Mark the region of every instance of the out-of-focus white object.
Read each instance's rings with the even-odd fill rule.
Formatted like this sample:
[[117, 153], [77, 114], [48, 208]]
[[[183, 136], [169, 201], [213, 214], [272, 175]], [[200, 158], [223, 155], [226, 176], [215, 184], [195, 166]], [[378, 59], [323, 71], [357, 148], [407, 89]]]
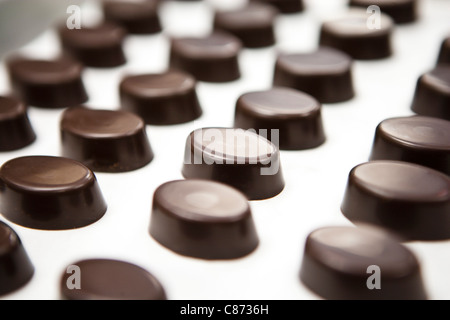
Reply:
[[80, 5], [84, 0], [0, 0], [0, 57], [13, 50], [18, 48], [37, 36], [57, 21], [68, 17], [67, 8], [72, 5]]

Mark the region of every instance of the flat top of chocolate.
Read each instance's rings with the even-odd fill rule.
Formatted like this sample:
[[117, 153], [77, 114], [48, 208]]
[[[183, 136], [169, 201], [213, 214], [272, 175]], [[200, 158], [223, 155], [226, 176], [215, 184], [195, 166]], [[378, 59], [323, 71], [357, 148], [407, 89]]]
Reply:
[[249, 211], [249, 205], [247, 199], [242, 193], [227, 185], [213, 181], [189, 179], [168, 182], [159, 187], [155, 195], [158, 202], [171, 212], [190, 220], [215, 222], [222, 221], [228, 221], [240, 218]]
[[442, 65], [441, 65], [428, 72], [423, 75], [423, 81], [425, 81], [431, 84], [440, 90], [448, 94], [450, 94], [450, 66]]
[[145, 17], [149, 15], [156, 14], [159, 4], [159, 0], [103, 0], [103, 7], [107, 15], [114, 16], [118, 18], [125, 19], [133, 20], [141, 17]]
[[409, 201], [441, 201], [450, 199], [450, 178], [444, 174], [429, 168], [410, 163], [397, 161], [372, 161], [358, 166], [353, 169], [351, 175], [359, 185], [364, 187], [384, 198]]
[[58, 84], [80, 79], [83, 68], [81, 64], [73, 60], [67, 58], [63, 58], [52, 60], [38, 60], [22, 58], [18, 58], [10, 61], [8, 65], [11, 75], [15, 78], [21, 80], [38, 84]]
[[195, 78], [186, 73], [178, 71], [169, 71], [161, 74], [145, 74], [125, 77], [120, 84], [121, 89], [138, 96], [145, 97], [150, 97], [171, 96], [189, 91], [195, 88], [196, 84]]
[[394, 26], [393, 20], [388, 16], [382, 13], [380, 23], [380, 28], [368, 28], [368, 18], [370, 17], [365, 10], [355, 8], [349, 10], [345, 15], [339, 18], [333, 20], [327, 21], [323, 23], [323, 28], [332, 33], [337, 34], [348, 37], [355, 36], [369, 36], [383, 34], [391, 32]]
[[234, 163], [247, 163], [269, 161], [278, 149], [270, 141], [250, 130], [237, 129], [231, 128], [202, 128], [194, 131], [191, 135], [191, 143], [195, 149], [200, 150], [205, 155], [212, 159], [222, 159]]
[[305, 93], [292, 89], [279, 87], [270, 89], [270, 90], [246, 93], [239, 98], [240, 105], [253, 112], [269, 116], [284, 115], [300, 115], [305, 116], [314, 111], [317, 111], [320, 107], [320, 103], [313, 97]]
[[16, 246], [19, 240], [17, 236], [13, 230], [7, 225], [1, 221], [0, 222], [0, 257], [4, 254], [5, 254], [9, 252], [11, 248]]
[[242, 47], [240, 40], [233, 36], [222, 32], [214, 32], [206, 37], [185, 37], [172, 39], [172, 45], [173, 49], [183, 54], [192, 58], [211, 59], [235, 57], [239, 52]]
[[448, 150], [450, 153], [450, 121], [436, 118], [421, 116], [415, 116], [411, 117], [404, 117], [387, 119], [380, 123], [380, 129], [391, 138], [396, 140], [407, 146], [418, 148], [418, 147], [444, 150]]
[[26, 190], [34, 192], [57, 192], [68, 191], [80, 188], [91, 182], [95, 179], [92, 172], [88, 168], [76, 161], [68, 158], [44, 156], [28, 156], [13, 159], [3, 164], [0, 170], [0, 179], [11, 186], [22, 190]]
[[61, 125], [61, 129], [76, 133], [82, 136], [90, 138], [109, 138], [120, 137], [135, 134], [136, 132], [145, 128], [145, 124], [140, 117], [130, 112], [115, 110], [97, 110], [84, 107], [74, 107], [65, 110], [62, 116]]
[[258, 27], [271, 26], [278, 12], [273, 6], [256, 3], [252, 3], [244, 7], [234, 10], [224, 11], [220, 11], [216, 12], [215, 18], [215, 22], [222, 26], [232, 29], [241, 29]]
[[13, 118], [26, 112], [26, 108], [25, 104], [13, 98], [8, 97], [0, 96], [0, 121], [3, 120]]
[[162, 287], [156, 278], [144, 269], [133, 264], [117, 260], [101, 259], [91, 259], [76, 262], [73, 265], [80, 267], [80, 289], [68, 289], [66, 284], [69, 274], [65, 273], [61, 282], [62, 292], [66, 298], [78, 300], [107, 300], [111, 299], [124, 300], [160, 300], [166, 298]]
[[366, 269], [371, 265], [375, 265], [379, 266], [383, 275], [398, 276], [402, 276], [410, 270], [415, 270], [418, 266], [417, 260], [409, 250], [387, 234], [375, 228], [365, 226], [363, 227], [326, 227], [313, 231], [308, 237], [308, 244], [312, 253], [323, 263], [333, 269], [338, 269], [340, 272], [354, 274], [366, 274]]
[[277, 62], [293, 73], [304, 74], [325, 74], [346, 72], [352, 66], [352, 58], [343, 52], [327, 47], [320, 47], [317, 51], [308, 53], [281, 54], [278, 58]]
[[125, 30], [121, 27], [115, 24], [108, 22], [103, 22], [102, 24], [91, 27], [83, 27], [80, 29], [68, 29], [65, 25], [60, 28], [59, 32], [63, 43], [80, 48], [94, 48], [114, 46], [121, 44], [126, 34]]

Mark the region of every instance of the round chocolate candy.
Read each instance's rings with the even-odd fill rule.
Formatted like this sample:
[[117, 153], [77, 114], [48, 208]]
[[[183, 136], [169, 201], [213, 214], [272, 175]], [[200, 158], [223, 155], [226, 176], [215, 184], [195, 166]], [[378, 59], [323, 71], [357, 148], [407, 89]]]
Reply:
[[450, 64], [450, 37], [449, 37], [445, 39], [444, 39], [441, 46], [438, 58], [438, 64]]
[[418, 79], [414, 96], [411, 108], [414, 112], [421, 115], [440, 118], [450, 120], [450, 66], [444, 65], [439, 65], [434, 69], [424, 74]]
[[341, 209], [345, 217], [355, 223], [362, 222], [378, 225], [395, 232], [400, 235], [406, 240], [433, 240], [450, 239], [450, 226], [448, 222], [450, 218], [450, 177], [430, 168], [406, 162], [396, 161], [379, 160], [361, 164], [352, 169], [349, 175], [346, 191]]
[[370, 158], [370, 160], [394, 160], [410, 162], [426, 166], [450, 175], [450, 121], [430, 117], [418, 116], [387, 119], [381, 122], [377, 128]]
[[69, 265], [63, 273], [60, 283], [60, 294], [62, 299], [71, 300], [167, 300], [165, 290], [157, 279], [150, 273], [146, 270], [136, 265], [124, 261], [107, 259], [89, 259], [79, 261]]
[[325, 135], [322, 122], [321, 111], [321, 105], [316, 99], [309, 95], [293, 89], [279, 87], [264, 91], [246, 93], [240, 96], [236, 104], [235, 119], [234, 126], [238, 128], [261, 130], [267, 129], [268, 135], [268, 139], [273, 141], [272, 132], [276, 132], [279, 136], [279, 148], [282, 150], [302, 150], [316, 147], [322, 144], [325, 140]]
[[229, 34], [221, 32], [215, 32], [205, 37], [187, 37], [172, 39], [171, 43], [170, 64], [172, 68], [183, 70], [193, 75], [196, 79], [200, 81], [220, 83], [233, 81], [240, 78], [240, 71], [238, 58], [242, 45], [239, 39]]
[[275, 67], [273, 84], [276, 86], [290, 87], [309, 94], [314, 97], [322, 103], [335, 103], [349, 100], [355, 96], [353, 87], [352, 74], [351, 70], [353, 62], [351, 57], [344, 53], [330, 48], [323, 47], [312, 53], [282, 54], [277, 58]]
[[251, 2], [253, 2], [266, 3], [271, 5], [278, 9], [281, 13], [285, 14], [296, 13], [300, 12], [304, 10], [304, 7], [303, 0], [251, 0]]
[[399, 243], [396, 238], [382, 230], [366, 226], [359, 227], [326, 227], [317, 229], [309, 234], [306, 241], [300, 273], [300, 280], [311, 290], [323, 298], [333, 300], [420, 300], [427, 299], [427, 294], [424, 287], [419, 263], [414, 254], [405, 246]]
[[29, 120], [27, 113], [27, 108], [25, 104], [15, 98], [0, 96], [0, 151], [9, 151], [22, 148], [30, 144], [36, 140], [36, 136]]
[[383, 13], [389, 16], [398, 24], [410, 23], [417, 20], [417, 10], [418, 0], [350, 0], [349, 6], [361, 7], [365, 9], [369, 8], [371, 6], [378, 6]]
[[125, 0], [104, 0], [102, 4], [104, 19], [122, 26], [129, 34], [153, 34], [161, 31], [161, 25], [158, 13], [158, 9], [160, 0], [137, 0], [133, 1]]
[[62, 46], [65, 52], [83, 63], [85, 66], [99, 68], [108, 68], [120, 66], [126, 63], [126, 58], [124, 54], [122, 46], [126, 31], [117, 24], [106, 22], [99, 25], [91, 27], [83, 27], [79, 29], [68, 29], [65, 25], [59, 29], [59, 35]]
[[245, 194], [251, 200], [259, 200], [274, 197], [282, 191], [285, 185], [280, 164], [280, 154], [277, 146], [262, 136], [258, 135], [254, 130], [249, 130], [226, 128], [202, 128], [194, 131], [187, 137], [184, 162], [182, 173], [185, 178], [192, 178], [213, 180], [233, 186]]
[[135, 170], [144, 166], [151, 162], [153, 158], [153, 153], [147, 137], [145, 125], [144, 121], [138, 116], [130, 112], [110, 110], [96, 110], [80, 106], [67, 109], [63, 113], [60, 125], [61, 129], [62, 153], [63, 156], [80, 161], [94, 171], [109, 172], [122, 172]]
[[168, 71], [168, 72], [157, 74], [147, 74], [128, 76], [123, 79], [120, 85], [121, 108], [135, 113], [142, 117], [145, 123], [153, 125], [164, 125], [184, 123], [194, 120], [200, 117], [202, 112], [198, 99], [196, 91], [196, 80], [190, 75], [183, 72], [175, 71]]
[[6, 294], [18, 289], [28, 283], [34, 273], [34, 268], [17, 233], [8, 225], [1, 221], [0, 222], [0, 296]]
[[205, 180], [188, 179], [168, 182], [158, 187], [154, 194], [150, 226], [149, 230], [152, 237], [162, 245], [177, 253], [188, 256], [205, 259], [232, 259], [244, 256], [252, 252], [258, 245], [259, 241], [247, 199], [241, 192], [224, 184]]
[[392, 55], [391, 41], [391, 37], [394, 28], [394, 24], [391, 18], [381, 13], [379, 20], [376, 19], [372, 22], [365, 10], [355, 9], [349, 11], [345, 16], [337, 19], [325, 22], [322, 25], [320, 35], [320, 44], [323, 46], [329, 46], [345, 52], [355, 59], [360, 60], [371, 60], [387, 58]]
[[277, 15], [277, 10], [268, 5], [257, 4], [255, 3], [242, 8], [229, 11], [222, 11], [216, 12], [214, 20], [214, 28], [217, 30], [222, 30], [231, 33], [241, 40], [244, 46], [250, 48], [256, 48], [272, 46], [275, 42], [274, 27], [274, 21]]
[[93, 172], [79, 162], [67, 158], [44, 156], [28, 156], [13, 159], [3, 164], [0, 170], [0, 211], [4, 217], [13, 222], [22, 226], [36, 229], [53, 230], [72, 229], [86, 226], [95, 222], [101, 218], [106, 211], [106, 205]]
[[14, 94], [22, 100], [28, 105], [45, 108], [62, 108], [72, 106], [86, 102], [88, 98], [84, 86], [82, 79], [82, 65], [76, 61], [66, 58], [61, 58], [53, 60], [36, 60], [24, 58], [16, 58], [8, 61], [8, 66], [11, 84]]

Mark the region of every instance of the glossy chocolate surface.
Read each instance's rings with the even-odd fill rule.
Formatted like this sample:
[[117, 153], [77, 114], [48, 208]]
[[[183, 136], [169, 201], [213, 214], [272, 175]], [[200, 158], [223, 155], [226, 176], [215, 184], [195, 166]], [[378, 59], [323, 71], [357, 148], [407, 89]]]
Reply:
[[76, 105], [85, 102], [88, 98], [82, 79], [82, 65], [76, 61], [66, 58], [62, 58], [51, 60], [39, 60], [24, 58], [14, 58], [8, 62], [8, 67], [11, 85], [14, 94], [28, 105], [37, 107], [48, 108], [62, 108]]
[[229, 34], [222, 32], [216, 32], [204, 37], [185, 37], [172, 39], [171, 43], [170, 64], [171, 68], [182, 70], [193, 75], [197, 80], [201, 81], [217, 83], [228, 82], [239, 79], [241, 75], [239, 65], [238, 58], [242, 45], [239, 39]]
[[44, 156], [28, 156], [13, 159], [3, 164], [0, 169], [0, 211], [4, 217], [13, 222], [22, 226], [36, 229], [51, 230], [73, 229], [86, 226], [95, 222], [101, 218], [106, 211], [106, 205], [93, 172], [79, 162], [67, 158]]
[[411, 108], [414, 112], [421, 115], [435, 117], [443, 119], [450, 120], [450, 66], [444, 64], [438, 66], [434, 69], [424, 74], [418, 79], [414, 96]]
[[102, 7], [105, 20], [113, 22], [120, 25], [131, 34], [152, 34], [160, 32], [162, 28], [158, 13], [159, 4], [160, 0], [139, 0], [135, 1], [123, 0], [104, 0], [102, 3]]
[[274, 25], [274, 21], [277, 15], [277, 10], [271, 6], [254, 3], [242, 8], [233, 10], [216, 12], [214, 20], [214, 28], [217, 30], [222, 30], [231, 33], [241, 40], [244, 46], [250, 48], [258, 48], [272, 46], [275, 42]]
[[[70, 268], [71, 272], [64, 272], [61, 278], [60, 285], [60, 292], [62, 299], [71, 300], [166, 300], [167, 298], [164, 289], [158, 280], [150, 273], [146, 270], [136, 265], [123, 261], [107, 259], [91, 259], [75, 262], [70, 267], [77, 267], [80, 269]], [[76, 280], [69, 278], [79, 271], [80, 278], [79, 288], [76, 287]]]
[[147, 74], [128, 76], [121, 80], [120, 86], [121, 108], [128, 111], [133, 112], [142, 117], [145, 123], [153, 125], [164, 125], [184, 123], [194, 120], [201, 116], [202, 110], [196, 92], [196, 80], [190, 75], [183, 72], [171, 70], [163, 73], [155, 74]]
[[12, 97], [0, 96], [0, 151], [8, 151], [20, 149], [30, 144], [35, 141], [36, 136], [29, 120], [27, 112], [27, 108], [24, 103]]
[[368, 28], [368, 15], [365, 10], [359, 9], [355, 9], [350, 11], [343, 17], [328, 21], [322, 24], [320, 35], [320, 45], [332, 47], [347, 53], [356, 60], [374, 60], [387, 58], [392, 55], [391, 40], [391, 36], [394, 26], [392, 19], [388, 16], [381, 14], [380, 25], [375, 25]]
[[261, 200], [275, 196], [283, 190], [285, 184], [281, 169], [279, 149], [276, 145], [253, 131], [249, 130], [226, 128], [202, 128], [194, 131], [187, 137], [184, 162], [182, 173], [184, 177], [190, 179], [194, 178], [218, 181], [232, 186], [244, 193], [251, 200]]
[[30, 281], [34, 273], [34, 268], [17, 233], [9, 226], [0, 220], [0, 296], [11, 292], [20, 288]]
[[362, 7], [362, 8], [366, 9], [370, 6], [374, 5], [379, 7], [382, 13], [389, 15], [394, 21], [398, 24], [410, 23], [416, 21], [418, 17], [418, 1], [416, 0], [350, 0], [350, 6]]
[[450, 121], [429, 117], [419, 116], [392, 118], [382, 121], [377, 127], [370, 160], [396, 160], [410, 162], [426, 166], [450, 175]]
[[279, 55], [276, 62], [273, 82], [274, 86], [279, 86], [290, 87], [309, 94], [314, 97], [322, 103], [334, 103], [346, 101], [354, 97], [354, 93], [352, 77], [352, 67], [353, 61], [347, 54], [331, 48], [321, 47], [317, 51], [309, 53], [292, 53]]
[[61, 119], [61, 134], [62, 152], [63, 156], [77, 160], [83, 163], [94, 171], [109, 172], [122, 172], [134, 170], [142, 167], [150, 163], [153, 158], [153, 153], [146, 132], [144, 121], [138, 116], [130, 112], [111, 110], [97, 110], [84, 107], [76, 107], [65, 110]]
[[206, 180], [187, 179], [167, 182], [159, 187], [154, 193], [150, 227], [150, 234], [159, 243], [173, 251], [183, 255], [205, 259], [232, 259], [244, 256], [253, 251], [258, 245], [259, 241], [247, 199], [241, 192], [224, 184]]
[[441, 45], [438, 58], [438, 64], [450, 64], [450, 37], [449, 37], [445, 39], [444, 39]]
[[[324, 227], [311, 232], [306, 241], [300, 276], [303, 283], [314, 292], [323, 298], [333, 300], [419, 300], [426, 299], [427, 295], [423, 284], [419, 262], [412, 252], [406, 247], [398, 243], [396, 239], [383, 231], [369, 227]], [[370, 290], [368, 284], [375, 284], [369, 278], [373, 274], [372, 265], [379, 270], [380, 289], [374, 288]]]
[[69, 29], [63, 25], [59, 30], [59, 35], [62, 46], [65, 52], [81, 62], [86, 66], [100, 68], [108, 68], [120, 66], [126, 63], [126, 58], [123, 50], [122, 45], [126, 32], [123, 28], [116, 24], [109, 22], [105, 22], [99, 25], [90, 27], [83, 27], [80, 29]]
[[450, 238], [450, 228], [447, 222], [450, 218], [450, 180], [449, 176], [429, 168], [406, 162], [381, 160], [361, 164], [352, 169], [349, 175], [346, 191], [341, 208], [344, 215], [354, 223], [363, 222], [378, 225], [399, 234], [406, 240], [441, 240]]
[[316, 99], [309, 95], [293, 89], [279, 87], [264, 91], [258, 91], [246, 93], [240, 96], [236, 104], [235, 119], [234, 125], [236, 128], [261, 130], [267, 129], [268, 135], [268, 139], [271, 140], [271, 134], [272, 130], [279, 130], [279, 148], [282, 150], [302, 150], [316, 147], [322, 144], [325, 140], [325, 136], [321, 114], [321, 105]]

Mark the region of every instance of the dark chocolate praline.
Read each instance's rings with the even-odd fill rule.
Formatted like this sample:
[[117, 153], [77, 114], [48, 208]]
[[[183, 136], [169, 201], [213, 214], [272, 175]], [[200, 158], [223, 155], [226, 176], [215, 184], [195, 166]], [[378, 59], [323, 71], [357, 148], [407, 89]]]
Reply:
[[380, 123], [377, 127], [370, 157], [369, 160], [394, 160], [410, 162], [429, 167], [444, 173], [450, 176], [450, 121], [431, 117], [419, 116], [411, 116], [409, 117], [399, 117], [386, 119]]
[[181, 71], [170, 70], [166, 72], [154, 74], [144, 74], [127, 76], [121, 81], [120, 86], [121, 109], [128, 111], [133, 112], [142, 117], [146, 124], [157, 125], [167, 125], [185, 123], [197, 119], [202, 115], [202, 111], [196, 91], [197, 81], [193, 76]]
[[[75, 262], [66, 269], [63, 274], [60, 281], [60, 290], [61, 298], [67, 300], [166, 300], [167, 298], [165, 291], [158, 279], [146, 270], [136, 265], [124, 261], [109, 259], [88, 259]], [[71, 278], [76, 276], [76, 272], [79, 272], [79, 280], [77, 280]]]
[[381, 13], [378, 26], [378, 19], [372, 22], [364, 9], [353, 9], [342, 17], [327, 21], [322, 24], [320, 34], [320, 45], [332, 47], [346, 53], [356, 60], [375, 60], [389, 58], [393, 53], [391, 39], [394, 27], [393, 20], [385, 14]]
[[35, 141], [36, 136], [29, 119], [26, 105], [18, 99], [4, 96], [0, 96], [0, 151], [8, 151], [20, 149], [30, 144]]
[[259, 241], [247, 199], [241, 192], [227, 185], [213, 181], [193, 179], [169, 181], [158, 187], [153, 196], [153, 204], [149, 231], [151, 236], [164, 246], [177, 253], [187, 256], [210, 260], [223, 259], [233, 259], [242, 257], [252, 252], [258, 245]]
[[321, 105], [314, 97], [299, 91], [288, 88], [277, 87], [269, 90], [249, 92], [240, 96], [236, 104], [234, 127], [244, 129], [267, 130], [269, 140], [272, 140], [272, 132], [278, 135], [279, 147], [282, 150], [301, 150], [313, 148], [320, 146], [326, 140], [323, 126], [321, 112]]
[[314, 52], [304, 53], [288, 53], [280, 54], [276, 60], [273, 83], [276, 86], [290, 87], [309, 94], [318, 100], [322, 103], [334, 103], [343, 102], [351, 99], [355, 95], [353, 86], [352, 71], [353, 61], [351, 57], [341, 51], [326, 47], [321, 47]]
[[450, 177], [433, 169], [411, 163], [399, 161], [378, 160], [361, 164], [353, 168], [350, 173], [341, 209], [344, 216], [354, 223], [364, 223], [373, 224], [389, 230], [399, 235], [405, 240], [437, 240], [450, 239], [450, 227], [447, 222], [450, 218]]
[[7, 65], [13, 94], [30, 106], [53, 109], [74, 106], [86, 102], [88, 98], [82, 78], [83, 65], [75, 60], [65, 57], [48, 60], [40, 60], [21, 57], [17, 57], [8, 61]]
[[123, 172], [135, 170], [141, 168], [151, 162], [154, 156], [148, 138], [144, 121], [136, 114], [129, 112], [117, 110], [107, 110], [93, 109], [82, 106], [66, 109], [62, 115], [60, 124], [62, 152], [63, 156], [77, 160], [81, 162], [94, 171], [107, 172]]
[[193, 131], [186, 140], [185, 157], [182, 172], [183, 176], [188, 179], [205, 179], [225, 183], [241, 191], [251, 200], [260, 200], [277, 196], [284, 188], [285, 184], [281, 168], [279, 147], [254, 130], [247, 130], [236, 128], [213, 128], [201, 128]]
[[367, 226], [357, 227], [325, 227], [317, 229], [309, 234], [306, 241], [300, 273], [300, 278], [304, 285], [324, 299], [335, 300], [422, 300], [427, 299], [427, 294], [423, 283], [419, 261], [407, 247], [399, 243], [397, 238], [380, 229]]
[[238, 58], [242, 47], [241, 41], [234, 36], [223, 32], [215, 32], [204, 37], [187, 37], [175, 38], [171, 40], [170, 63], [171, 68], [182, 70], [192, 75], [199, 81], [218, 83], [230, 82], [239, 79], [241, 75]]
[[107, 207], [95, 176], [91, 170], [78, 161], [62, 157], [40, 156], [26, 156], [7, 161], [0, 167], [0, 211], [5, 218], [12, 222], [28, 228], [47, 230], [66, 230], [87, 226], [99, 220], [105, 214]]
[[34, 272], [34, 267], [25, 249], [21, 240], [15, 231], [8, 225], [0, 220], [0, 296], [6, 294], [10, 293], [22, 287], [28, 283], [33, 276]]

